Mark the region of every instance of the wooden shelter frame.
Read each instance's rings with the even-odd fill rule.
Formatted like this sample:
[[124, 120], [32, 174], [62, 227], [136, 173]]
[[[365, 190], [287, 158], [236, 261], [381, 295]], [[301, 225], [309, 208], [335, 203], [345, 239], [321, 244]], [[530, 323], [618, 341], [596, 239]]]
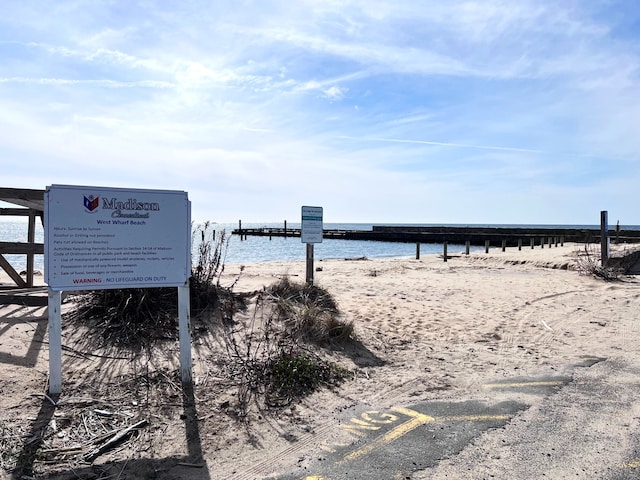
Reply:
[[[34, 257], [38, 254], [44, 254], [44, 243], [35, 243], [35, 232], [36, 220], [38, 216], [44, 227], [44, 190], [10, 188], [0, 187], [0, 201], [18, 206], [7, 208], [0, 208], [0, 216], [15, 216], [28, 217], [27, 242], [0, 242], [0, 266], [9, 276], [18, 288], [34, 288]], [[27, 256], [26, 267], [26, 276], [24, 279], [3, 256], [9, 254], [22, 254]]]

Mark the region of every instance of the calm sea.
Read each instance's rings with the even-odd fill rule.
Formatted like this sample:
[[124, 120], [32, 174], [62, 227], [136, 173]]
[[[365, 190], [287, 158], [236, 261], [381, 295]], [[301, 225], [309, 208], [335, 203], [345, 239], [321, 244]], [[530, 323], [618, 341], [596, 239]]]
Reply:
[[[210, 227], [216, 230], [217, 235], [225, 231], [229, 240], [225, 263], [252, 263], [274, 261], [289, 261], [304, 260], [306, 255], [306, 247], [299, 238], [265, 237], [248, 237], [243, 241], [236, 235], [230, 235], [232, 230], [238, 228], [238, 224], [214, 224]], [[322, 243], [314, 244], [314, 255], [316, 260], [328, 259], [401, 257], [410, 258], [415, 257], [416, 249], [415, 244], [391, 242], [344, 240], [325, 239]], [[0, 219], [0, 242], [25, 242], [27, 238], [27, 222], [11, 221]], [[530, 227], [586, 228], [599, 229], [599, 226], [590, 225], [449, 225], [454, 226]], [[372, 224], [324, 223], [324, 229], [367, 230], [372, 229]], [[4, 255], [17, 271], [26, 269], [26, 255]], [[441, 254], [443, 250], [442, 244], [421, 244], [421, 255]], [[283, 223], [243, 223], [242, 228], [283, 228]], [[36, 230], [36, 242], [43, 242], [44, 235], [42, 227], [39, 223]], [[451, 253], [464, 251], [464, 245], [449, 245], [447, 250]], [[43, 271], [43, 255], [36, 255], [35, 268]], [[287, 228], [300, 228], [300, 223], [288, 223]], [[640, 230], [640, 226], [625, 226], [625, 229]], [[427, 224], [416, 224], [412, 226], [434, 226]]]

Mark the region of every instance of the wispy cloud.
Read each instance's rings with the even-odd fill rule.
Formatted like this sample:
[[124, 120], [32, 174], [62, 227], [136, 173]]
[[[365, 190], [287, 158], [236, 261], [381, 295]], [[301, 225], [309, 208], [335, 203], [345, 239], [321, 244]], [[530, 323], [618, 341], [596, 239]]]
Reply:
[[127, 82], [104, 79], [97, 80], [87, 79], [42, 78], [10, 77], [0, 78], [0, 83], [18, 83], [27, 84], [50, 85], [80, 85], [107, 88], [163, 88], [175, 88], [176, 84], [151, 80], [146, 80]]
[[402, 143], [424, 145], [431, 145], [469, 149], [495, 150], [502, 151], [537, 153], [542, 153], [542, 151], [530, 149], [514, 147], [502, 146], [472, 145], [442, 142], [422, 140], [399, 139], [383, 138], [359, 138], [344, 136], [340, 137], [342, 138], [361, 141], [380, 142]]

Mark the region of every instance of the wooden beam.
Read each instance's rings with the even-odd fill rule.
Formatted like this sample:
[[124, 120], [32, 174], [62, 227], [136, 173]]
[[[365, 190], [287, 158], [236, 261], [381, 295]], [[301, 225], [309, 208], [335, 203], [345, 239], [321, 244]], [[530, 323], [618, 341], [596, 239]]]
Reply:
[[5, 202], [30, 208], [40, 211], [44, 211], [44, 190], [10, 188], [0, 187], [0, 200]]
[[27, 255], [32, 254], [44, 254], [44, 244], [42, 243], [9, 242], [0, 242], [0, 255], [5, 254], [23, 254]]
[[11, 278], [17, 286], [22, 287], [27, 287], [27, 284], [6, 259], [0, 254], [0, 266]]
[[47, 306], [48, 300], [47, 296], [43, 295], [22, 295], [10, 293], [3, 293], [0, 290], [0, 305], [12, 305], [35, 306]]
[[5, 216], [28, 216], [31, 209], [27, 208], [0, 208], [0, 215]]
[[43, 201], [44, 195], [44, 190], [34, 189], [10, 188], [4, 187], [0, 187], [0, 199], [9, 198], [15, 198], [25, 200], [39, 200]]

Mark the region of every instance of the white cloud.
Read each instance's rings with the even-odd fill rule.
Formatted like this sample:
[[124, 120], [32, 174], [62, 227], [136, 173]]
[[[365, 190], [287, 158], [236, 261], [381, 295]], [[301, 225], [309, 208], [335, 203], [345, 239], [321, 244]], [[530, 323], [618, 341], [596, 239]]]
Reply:
[[337, 86], [333, 86], [329, 88], [323, 91], [323, 92], [328, 99], [333, 100], [342, 100], [348, 90], [349, 89], [341, 89], [341, 88]]

